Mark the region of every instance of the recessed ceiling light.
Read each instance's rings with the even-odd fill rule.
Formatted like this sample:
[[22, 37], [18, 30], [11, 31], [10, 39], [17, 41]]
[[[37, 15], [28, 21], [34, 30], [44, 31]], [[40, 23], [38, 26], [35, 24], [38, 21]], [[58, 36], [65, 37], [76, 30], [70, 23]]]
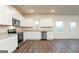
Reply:
[[53, 13], [56, 11], [53, 9], [50, 11]]
[[29, 11], [32, 13], [35, 11], [32, 9]]

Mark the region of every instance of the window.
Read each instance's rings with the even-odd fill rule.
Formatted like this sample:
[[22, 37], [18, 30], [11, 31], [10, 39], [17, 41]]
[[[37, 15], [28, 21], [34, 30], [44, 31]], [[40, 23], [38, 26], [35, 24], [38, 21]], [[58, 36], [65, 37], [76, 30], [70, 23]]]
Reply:
[[76, 28], [76, 23], [75, 22], [71, 22], [70, 25], [70, 32], [75, 32]]
[[40, 25], [40, 21], [38, 20], [34, 20], [34, 27], [39, 27]]
[[64, 28], [63, 23], [62, 21], [56, 21], [56, 32], [64, 32]]

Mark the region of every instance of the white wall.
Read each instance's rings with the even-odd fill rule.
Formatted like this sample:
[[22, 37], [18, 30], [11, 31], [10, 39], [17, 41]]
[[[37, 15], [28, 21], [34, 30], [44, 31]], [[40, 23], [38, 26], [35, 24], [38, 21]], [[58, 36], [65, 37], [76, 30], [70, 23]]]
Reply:
[[[52, 23], [51, 26], [53, 27], [51, 29], [53, 31], [54, 34], [54, 39], [67, 39], [67, 38], [76, 38], [76, 39], [79, 39], [79, 26], [78, 25], [79, 25], [79, 15], [27, 15], [27, 16], [25, 16], [25, 19], [30, 24], [30, 20], [32, 22], [34, 19], [38, 19], [41, 20], [43, 24], [47, 20], [51, 19], [51, 21]], [[58, 32], [56, 32], [56, 26], [55, 26], [55, 22], [60, 20], [64, 22], [64, 33], [58, 33]], [[70, 25], [70, 22], [75, 21], [77, 25], [76, 32], [72, 34], [75, 34], [76, 33], [76, 35], [75, 36], [70, 34], [70, 32], [69, 32], [69, 25]], [[45, 20], [45, 21], [42, 21], [42, 19]], [[29, 22], [28, 19], [29, 19]], [[49, 23], [49, 20], [48, 23]], [[33, 29], [33, 28], [30, 28]], [[48, 18], [46, 19], [46, 18]], [[29, 18], [30, 18], [30, 19]], [[32, 23], [31, 23], [32, 24]], [[72, 37], [71, 37], [72, 36]]]
[[[55, 38], [60, 38], [60, 39], [63, 38], [66, 39], [66, 38], [72, 38], [73, 37], [73, 38], [76, 38], [76, 39], [79, 38], [79, 26], [78, 25], [79, 25], [79, 15], [56, 15], [54, 19], [54, 27], [53, 28], [54, 28], [54, 32], [55, 33], [54, 36]], [[60, 20], [64, 22], [64, 33], [58, 33], [56, 31], [55, 23], [56, 21]], [[74, 35], [70, 35], [69, 27], [70, 28], [70, 22], [72, 22], [73, 21], [76, 22], [76, 25], [77, 25], [76, 27], [77, 27], [76, 30], [78, 32], [72, 33], [72, 34], [75, 34], [75, 36]], [[71, 37], [71, 36], [73, 36]], [[75, 33], [76, 33], [76, 34]]]

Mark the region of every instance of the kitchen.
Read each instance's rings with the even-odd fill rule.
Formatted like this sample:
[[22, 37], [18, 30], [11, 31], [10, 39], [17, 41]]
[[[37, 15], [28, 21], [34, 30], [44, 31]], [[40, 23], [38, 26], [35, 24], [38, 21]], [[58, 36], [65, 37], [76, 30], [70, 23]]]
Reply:
[[[75, 27], [75, 23], [74, 22], [78, 23], [76, 24], [78, 27], [79, 23], [78, 22], [79, 16], [78, 14], [71, 13], [67, 15], [66, 13], [64, 13], [65, 15], [62, 14], [63, 12], [61, 14], [61, 15], [53, 13], [56, 11], [52, 9], [52, 10], [51, 11], [51, 12], [46, 13], [42, 14], [43, 11], [44, 12], [44, 11], [47, 12], [52, 6], [47, 10], [46, 11], [45, 10], [45, 9], [41, 11], [37, 12], [37, 11], [36, 9], [36, 14], [34, 14], [34, 10], [33, 9], [31, 10], [29, 9], [34, 8], [40, 9], [40, 6], [11, 6], [6, 5], [8, 6], [3, 5], [5, 6], [0, 6], [0, 40], [1, 38], [0, 43], [0, 52], [6, 52], [11, 53], [15, 51], [17, 49], [15, 48], [20, 48], [20, 45], [26, 41], [28, 40], [32, 41], [30, 40], [40, 40], [38, 41], [42, 40], [44, 41], [48, 40], [52, 40], [51, 41], [55, 39], [79, 39], [79, 34], [78, 36], [79, 32], [78, 34], [79, 29], [77, 26], [76, 31], [77, 31], [75, 36], [75, 32], [73, 36], [69, 31], [70, 30], [69, 27], [70, 22], [72, 22], [71, 25], [72, 23], [74, 28]], [[63, 30], [61, 32], [60, 29], [56, 31], [56, 25], [54, 24], [59, 23], [57, 26], [63, 27]], [[27, 10], [25, 13], [24, 9], [25, 11], [25, 7], [27, 8]], [[65, 26], [64, 28], [63, 25], [62, 21], [63, 21]], [[54, 9], [57, 6], [53, 6]], [[64, 11], [64, 7], [63, 5], [63, 9]], [[57, 8], [60, 7], [59, 5]], [[43, 7], [45, 7], [46, 6], [41, 7], [43, 8]], [[68, 7], [67, 5], [66, 9]], [[79, 11], [75, 12], [77, 13]], [[69, 6], [72, 7], [74, 6]], [[60, 10], [59, 12], [61, 12]], [[68, 14], [69, 12], [70, 12], [69, 10]], [[56, 22], [57, 21], [59, 22]], [[60, 32], [57, 32], [58, 31]]]
[[[24, 38], [23, 36], [24, 40], [21, 41], [30, 40], [32, 40], [30, 39], [35, 40], [41, 40], [42, 39], [41, 36], [41, 32], [44, 30], [40, 28], [41, 29], [40, 31], [37, 27], [37, 29], [33, 28], [33, 23], [33, 22], [29, 20], [29, 22], [31, 22], [30, 25], [28, 24], [30, 23], [24, 23], [25, 21], [22, 15], [13, 7], [11, 6], [0, 6], [0, 17], [1, 15], [0, 20], [1, 18], [0, 23], [0, 36], [1, 34], [0, 39], [1, 39], [0, 43], [1, 41], [0, 46], [1, 44], [0, 49], [2, 51], [13, 52], [16, 48], [17, 46], [18, 48], [18, 35], [21, 35], [18, 33], [23, 33]], [[51, 30], [51, 24], [53, 23], [49, 23], [46, 27], [47, 27], [47, 31], [45, 28], [45, 31], [49, 34], [53, 34], [49, 32], [53, 31]], [[49, 37], [48, 34], [47, 37]], [[13, 40], [14, 37], [15, 40]], [[12, 43], [13, 46], [11, 46]], [[33, 29], [35, 30], [30, 30]], [[48, 29], [49, 27], [50, 29]], [[29, 32], [28, 30], [29, 28]], [[26, 21], [27, 22], [27, 19]], [[52, 37], [51, 38], [52, 40]]]

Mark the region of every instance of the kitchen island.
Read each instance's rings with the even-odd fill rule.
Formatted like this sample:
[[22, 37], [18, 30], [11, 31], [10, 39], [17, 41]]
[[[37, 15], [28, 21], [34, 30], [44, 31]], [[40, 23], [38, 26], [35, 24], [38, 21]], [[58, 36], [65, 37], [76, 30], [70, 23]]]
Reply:
[[[7, 52], [10, 53], [14, 52], [14, 49], [15, 51], [18, 46], [18, 41], [17, 34], [5, 34], [5, 36], [0, 38], [0, 49], [1, 53], [0, 51], [1, 54], [3, 50], [3, 53]], [[1, 35], [3, 35], [2, 33]]]

